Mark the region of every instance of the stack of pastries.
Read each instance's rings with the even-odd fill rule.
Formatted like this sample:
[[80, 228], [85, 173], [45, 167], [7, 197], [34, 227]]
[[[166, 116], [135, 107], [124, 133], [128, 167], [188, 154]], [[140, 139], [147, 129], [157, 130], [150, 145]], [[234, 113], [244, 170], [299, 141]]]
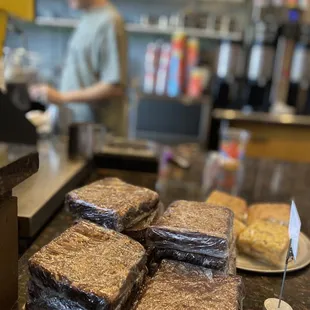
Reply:
[[246, 201], [241, 198], [237, 197], [219, 191], [213, 191], [207, 200], [208, 203], [219, 206], [225, 206], [233, 211], [235, 216], [234, 221], [234, 232], [238, 248], [240, 252], [248, 255], [269, 264], [276, 266], [283, 266], [289, 242], [288, 231], [288, 225], [290, 217], [290, 207], [288, 204], [274, 203], [264, 203], [254, 204], [247, 207]]
[[[202, 202], [178, 201], [172, 203], [166, 211], [157, 193], [148, 189], [131, 185], [115, 178], [108, 178], [72, 191], [66, 197], [66, 205], [78, 222], [53, 241], [36, 253], [29, 261], [30, 281], [29, 279], [27, 310], [94, 309], [112, 309], [117, 310], [148, 309], [152, 310], [161, 309], [241, 309], [244, 296], [241, 277], [236, 276], [236, 246], [233, 235], [233, 213], [229, 208], [219, 207]], [[155, 265], [153, 278], [150, 271], [151, 259]]]
[[169, 259], [190, 263], [212, 269], [224, 274], [228, 274], [231, 268], [231, 263], [235, 245], [233, 242], [232, 230], [233, 222], [233, 216], [232, 211], [227, 208], [215, 207], [202, 202], [177, 201], [172, 203], [162, 217], [149, 227], [147, 234], [147, 246], [152, 249], [156, 260]]
[[[115, 178], [108, 178], [70, 192], [65, 199], [69, 209], [79, 222], [43, 248], [29, 260], [30, 278], [28, 292], [27, 310], [94, 309], [136, 310], [213, 309], [242, 309], [242, 300], [244, 296], [241, 277], [236, 276], [236, 244], [241, 252], [274, 265], [282, 264], [289, 242], [287, 229], [290, 213], [290, 206], [283, 204], [257, 204], [249, 207], [244, 199], [218, 191], [212, 192], [206, 203], [190, 201], [174, 201], [166, 211], [157, 193], [148, 189], [131, 185]], [[149, 267], [154, 263], [155, 267], [153, 277]]]

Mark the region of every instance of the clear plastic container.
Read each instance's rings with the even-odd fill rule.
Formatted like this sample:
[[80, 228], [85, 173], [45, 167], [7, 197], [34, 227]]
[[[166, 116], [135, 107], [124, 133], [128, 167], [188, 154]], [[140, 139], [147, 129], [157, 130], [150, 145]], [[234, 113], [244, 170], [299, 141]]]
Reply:
[[250, 138], [250, 133], [245, 130], [237, 128], [230, 128], [224, 125], [221, 129], [220, 155], [221, 162], [223, 166], [229, 170], [237, 170], [245, 157], [246, 151], [247, 146]]

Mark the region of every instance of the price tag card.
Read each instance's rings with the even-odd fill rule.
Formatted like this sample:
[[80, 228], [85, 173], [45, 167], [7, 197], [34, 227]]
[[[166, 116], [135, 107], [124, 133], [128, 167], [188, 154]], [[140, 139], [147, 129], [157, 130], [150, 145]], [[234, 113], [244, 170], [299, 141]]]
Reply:
[[296, 261], [298, 253], [298, 249], [299, 239], [301, 228], [301, 222], [296, 205], [294, 201], [292, 201], [291, 208], [290, 218], [289, 229], [289, 236], [291, 240], [291, 246], [293, 254], [295, 261]]

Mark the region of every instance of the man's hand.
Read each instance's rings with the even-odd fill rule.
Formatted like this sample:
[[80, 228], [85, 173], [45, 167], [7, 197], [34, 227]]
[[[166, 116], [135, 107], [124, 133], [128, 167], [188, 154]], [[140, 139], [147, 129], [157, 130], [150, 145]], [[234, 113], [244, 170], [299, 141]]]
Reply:
[[65, 102], [64, 97], [62, 93], [53, 88], [48, 85], [42, 84], [37, 84], [39, 85], [34, 85], [29, 88], [29, 92], [31, 99], [48, 103], [53, 103], [59, 105], [64, 103]]

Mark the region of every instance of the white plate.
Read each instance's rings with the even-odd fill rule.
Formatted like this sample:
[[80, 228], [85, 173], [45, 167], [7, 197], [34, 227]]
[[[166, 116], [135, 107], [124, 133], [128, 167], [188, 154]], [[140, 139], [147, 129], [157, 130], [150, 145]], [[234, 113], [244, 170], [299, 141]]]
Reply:
[[[243, 270], [256, 272], [263, 273], [284, 273], [284, 266], [283, 269], [276, 266], [268, 265], [246, 255], [242, 254], [238, 254], [237, 259], [237, 268]], [[299, 250], [297, 260], [298, 261], [289, 263], [288, 268], [288, 272], [299, 270], [306, 267], [310, 264], [310, 241], [305, 234], [301, 233], [299, 243]]]

